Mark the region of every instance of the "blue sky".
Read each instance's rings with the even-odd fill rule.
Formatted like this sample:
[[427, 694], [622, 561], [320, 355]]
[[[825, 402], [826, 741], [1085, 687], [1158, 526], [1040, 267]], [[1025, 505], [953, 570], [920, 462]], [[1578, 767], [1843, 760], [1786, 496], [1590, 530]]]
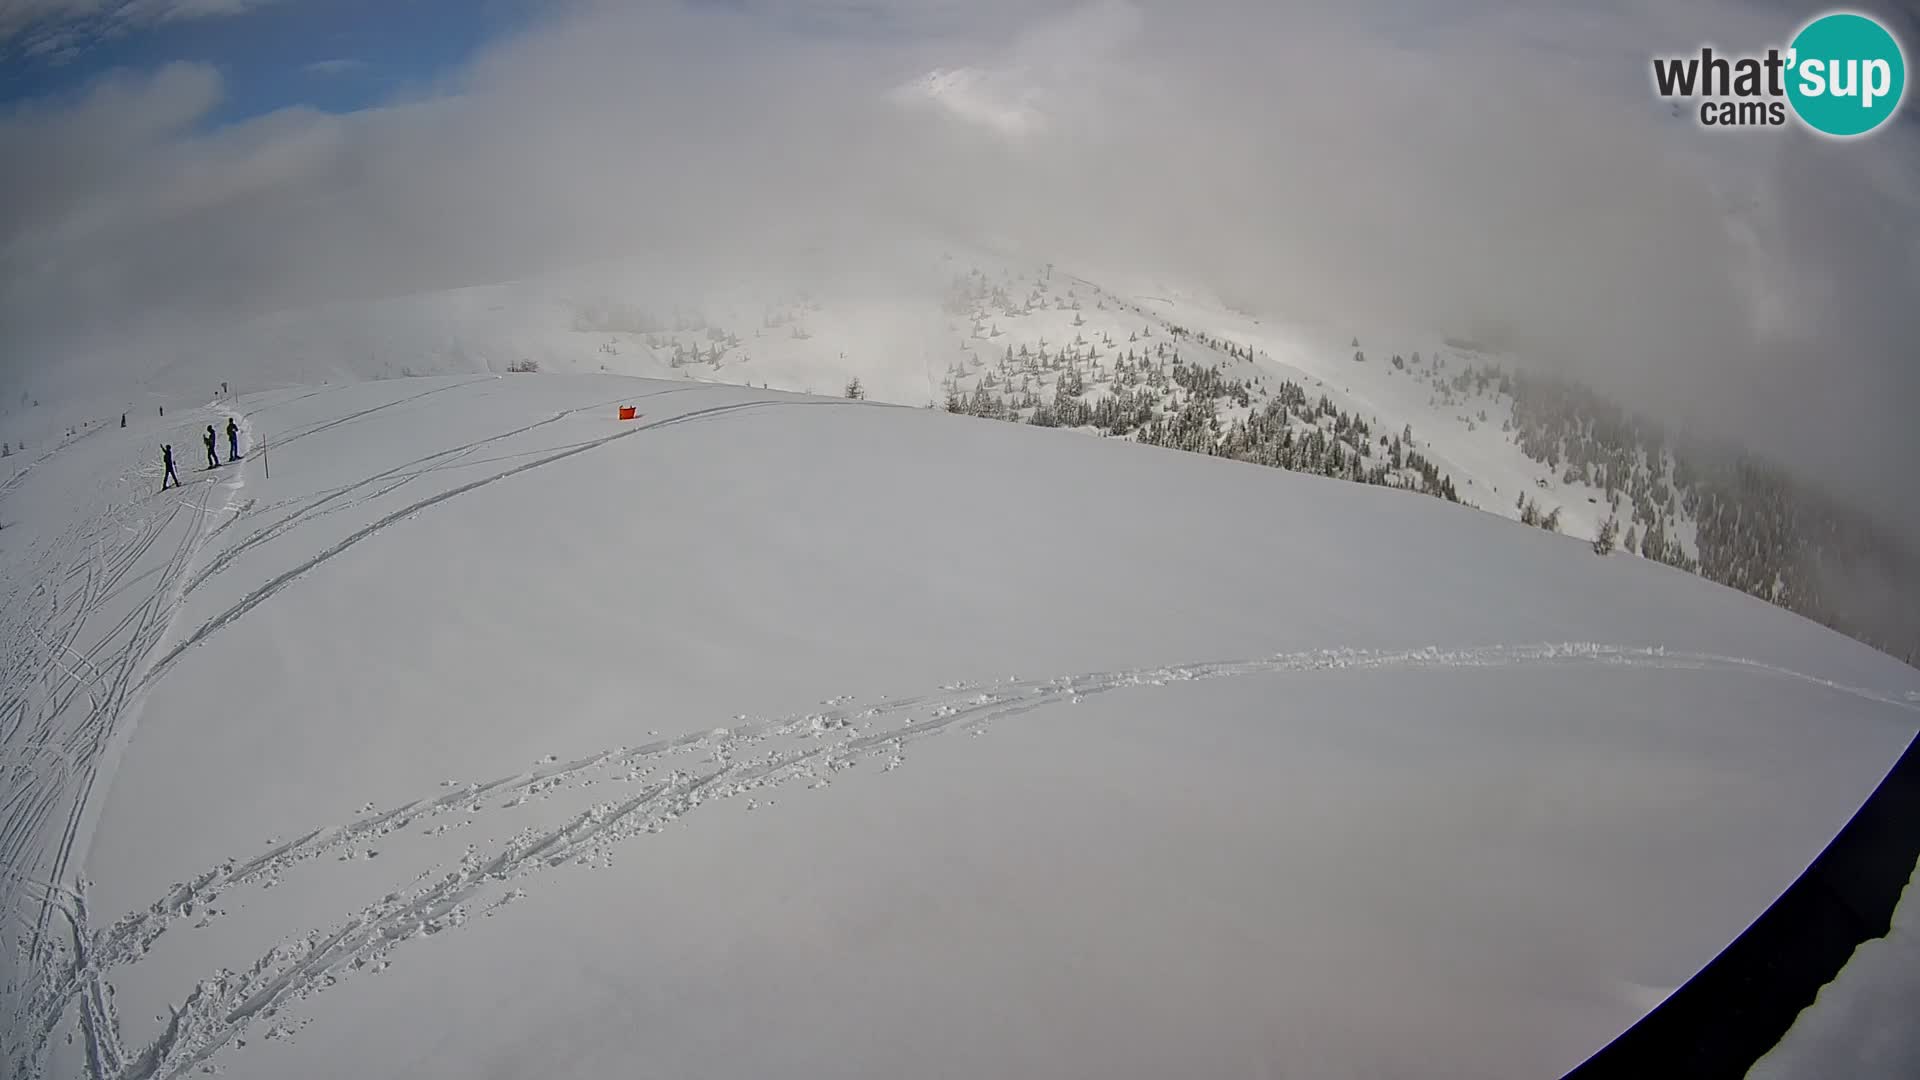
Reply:
[[[203, 123], [217, 125], [297, 105], [344, 113], [377, 104], [456, 69], [487, 43], [518, 30], [539, 15], [539, 0], [284, 0], [231, 14], [125, 22], [113, 32], [95, 37], [92, 26], [74, 23], [55, 13], [0, 45], [0, 104], [11, 105], [40, 97], [65, 97], [114, 69], [148, 70], [173, 61], [205, 63], [220, 71], [226, 96]], [[32, 54], [25, 46], [37, 35], [61, 29], [64, 22], [85, 34], [71, 55]]]

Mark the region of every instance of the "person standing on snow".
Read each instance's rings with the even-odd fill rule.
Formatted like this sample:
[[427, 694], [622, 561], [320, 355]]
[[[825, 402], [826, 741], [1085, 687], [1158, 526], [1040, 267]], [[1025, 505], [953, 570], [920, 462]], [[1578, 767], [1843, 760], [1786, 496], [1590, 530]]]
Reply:
[[172, 486], [182, 486], [175, 472], [175, 466], [170, 443], [162, 446], [163, 447], [163, 461], [165, 473], [163, 479], [163, 491], [168, 489], [170, 480]]
[[235, 418], [230, 416], [226, 429], [230, 447], [229, 462], [236, 460], [240, 457], [237, 441], [239, 431]]
[[208, 425], [203, 441], [209, 461], [209, 469], [216, 468], [220, 463], [216, 455], [217, 437], [213, 425]]

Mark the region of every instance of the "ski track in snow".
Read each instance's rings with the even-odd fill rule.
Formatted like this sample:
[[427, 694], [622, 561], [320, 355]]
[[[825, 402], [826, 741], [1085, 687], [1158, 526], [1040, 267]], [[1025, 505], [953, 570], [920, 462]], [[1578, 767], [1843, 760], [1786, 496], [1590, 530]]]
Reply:
[[[125, 737], [147, 660], [167, 632], [184, 593], [186, 572], [203, 544], [232, 521], [245, 472], [209, 477], [163, 493], [151, 490], [157, 467], [114, 479], [135, 483], [148, 494], [77, 522], [48, 546], [50, 553], [7, 597], [7, 680], [0, 708], [0, 764], [6, 794], [0, 804], [0, 865], [14, 898], [7, 917], [22, 924], [19, 960], [29, 979], [64, 948], [57, 939], [66, 936], [83, 956], [88, 942], [75, 929], [85, 913], [83, 898], [66, 884], [83, 856], [100, 781]], [[112, 1011], [98, 987], [90, 987], [81, 1001], [81, 1023], [102, 1065], [115, 1056]], [[145, 581], [145, 594], [110, 626], [93, 625], [95, 616], [117, 603], [137, 581]], [[8, 985], [5, 1000], [17, 1002], [37, 988]], [[136, 575], [133, 570], [161, 550], [163, 561]], [[7, 485], [10, 491], [28, 474], [25, 469]]]
[[[87, 930], [83, 889], [57, 897], [75, 926], [78, 949], [23, 1027], [38, 1041], [19, 1062], [32, 1068], [65, 1012], [77, 1004], [87, 1025], [95, 1080], [158, 1080], [191, 1072], [258, 1022], [269, 1024], [268, 1038], [290, 1033], [278, 1016], [301, 1000], [365, 970], [379, 971], [407, 940], [459, 927], [477, 907], [486, 912], [525, 895], [522, 886], [568, 863], [591, 865], [624, 840], [656, 831], [705, 804], [796, 780], [826, 787], [836, 773], [883, 755], [887, 772], [903, 762], [907, 745], [949, 730], [977, 730], [986, 723], [1123, 689], [1248, 676], [1334, 670], [1446, 671], [1567, 666], [1740, 672], [1795, 680], [1916, 713], [1920, 707], [1893, 696], [1735, 657], [1588, 643], [1403, 650], [1320, 650], [1260, 658], [988, 683], [952, 683], [931, 694], [856, 707], [837, 697], [832, 708], [777, 720], [742, 723], [599, 753], [476, 784], [316, 830], [245, 860], [226, 861], [176, 885], [146, 907], [99, 931]], [[231, 894], [274, 887], [296, 865], [327, 856], [350, 857], [365, 845], [418, 825], [431, 835], [465, 823], [458, 819], [596, 785], [631, 787], [620, 798], [590, 798], [556, 827], [522, 830], [488, 854], [471, 845], [457, 863], [428, 866], [406, 888], [386, 893], [339, 924], [288, 937], [244, 971], [216, 970], [187, 993], [157, 1038], [130, 1057], [104, 1026], [112, 1024], [105, 974], [138, 961], [169, 928]]]
[[[571, 862], [594, 862], [623, 840], [660, 829], [704, 803], [799, 779], [824, 787], [833, 774], [879, 755], [890, 771], [918, 739], [1126, 688], [1229, 677], [1334, 669], [1428, 670], [1560, 665], [1732, 670], [1796, 679], [1917, 713], [1920, 703], [1737, 658], [1593, 644], [1290, 653], [1259, 659], [943, 687], [929, 695], [853, 708], [837, 697], [826, 712], [707, 730], [634, 748], [623, 747], [440, 794], [309, 833], [248, 859], [228, 861], [193, 876], [111, 927], [92, 928], [79, 868], [117, 759], [146, 690], [190, 650], [358, 542], [457, 496], [641, 433], [771, 407], [899, 407], [835, 399], [749, 399], [699, 408], [572, 444], [475, 457], [489, 447], [612, 403], [693, 390], [683, 386], [564, 409], [547, 418], [393, 466], [347, 485], [263, 506], [240, 498], [248, 466], [159, 495], [152, 465], [106, 485], [131, 483], [146, 494], [74, 523], [5, 596], [5, 697], [0, 702], [0, 873], [15, 901], [5, 917], [20, 922], [24, 985], [5, 986], [5, 1059], [13, 1076], [44, 1076], [50, 1042], [71, 1017], [84, 1039], [88, 1072], [97, 1079], [155, 1080], [192, 1070], [262, 1020], [277, 1032], [280, 1011], [368, 966], [378, 967], [408, 939], [458, 926], [477, 903], [496, 907], [523, 894], [518, 885]], [[429, 866], [407, 887], [371, 901], [343, 923], [285, 939], [245, 971], [218, 971], [188, 990], [157, 1039], [132, 1051], [123, 1045], [107, 974], [139, 961], [167, 930], [228, 894], [273, 887], [292, 867], [439, 818], [435, 833], [460, 824], [452, 819], [595, 786], [630, 785], [619, 799], [582, 802], [562, 824], [544, 830], [528, 828], [485, 855], [471, 845], [456, 865]], [[174, 632], [185, 597], [251, 552], [306, 523], [380, 499], [433, 472], [507, 462], [518, 463], [407, 503], [277, 574], [189, 632]], [[485, 377], [448, 384], [282, 434], [272, 448], [423, 398], [496, 381]], [[259, 446], [248, 418], [218, 403], [211, 409], [238, 418], [250, 449]], [[254, 530], [220, 546], [211, 541], [249, 523]], [[301, 397], [260, 405], [263, 413]]]
[[[564, 409], [542, 420], [415, 460], [333, 491], [263, 507], [239, 498], [257, 436], [247, 415], [216, 401], [207, 411], [238, 421], [250, 452], [230, 474], [207, 476], [163, 493], [151, 490], [159, 468], [146, 464], [102, 484], [105, 491], [122, 497], [101, 513], [78, 519], [13, 581], [5, 598], [5, 682], [0, 694], [0, 873], [11, 899], [4, 918], [23, 927], [18, 958], [21, 977], [0, 988], [0, 1007], [9, 1020], [5, 1060], [21, 1075], [39, 1075], [44, 1048], [70, 1004], [78, 1003], [92, 1073], [104, 1077], [128, 1073], [111, 1006], [76, 876], [107, 788], [99, 783], [126, 742], [146, 690], [190, 649], [353, 545], [438, 504], [512, 476], [645, 432], [762, 408], [799, 406], [890, 407], [861, 401], [756, 399], [715, 405], [627, 427], [609, 436], [488, 459], [468, 460], [483, 448], [597, 408], [696, 389], [683, 385]], [[246, 552], [320, 516], [351, 508], [440, 469], [517, 458], [532, 459], [421, 499], [386, 515], [275, 577], [183, 637], [172, 632], [186, 597]], [[279, 435], [272, 448], [432, 395], [497, 381], [492, 377], [451, 383]], [[211, 541], [242, 521], [293, 506], [292, 512], [204, 560]], [[0, 494], [11, 492], [42, 462], [105, 425], [96, 425], [65, 441], [7, 480]], [[98, 626], [97, 614], [132, 594], [139, 598], [112, 626]], [[129, 484], [146, 494], [128, 501], [115, 487]], [[150, 557], [163, 549], [167, 557], [155, 566]], [[291, 402], [267, 402], [258, 412]]]
[[[832, 400], [791, 402], [751, 400], [704, 408], [636, 426], [603, 437], [553, 451], [536, 451], [543, 456], [420, 499], [393, 511], [359, 529], [318, 554], [282, 572], [197, 629], [153, 664], [142, 685], [162, 677], [185, 653], [327, 561], [394, 524], [438, 504], [492, 484], [634, 436], [682, 424], [765, 407], [825, 406], [862, 407], [865, 402]], [[488, 443], [534, 429], [597, 406], [590, 405], [568, 410], [540, 423], [472, 443], [431, 457], [453, 456], [448, 461], [405, 475], [394, 486], [378, 490], [348, 505], [378, 497], [414, 476], [457, 463], [460, 456]], [[278, 525], [263, 535], [240, 542], [241, 552], [277, 533]], [[208, 575], [224, 568], [231, 561], [224, 558], [209, 568]], [[380, 474], [374, 479], [389, 478], [410, 465]], [[290, 520], [301, 519], [305, 513], [296, 513]]]

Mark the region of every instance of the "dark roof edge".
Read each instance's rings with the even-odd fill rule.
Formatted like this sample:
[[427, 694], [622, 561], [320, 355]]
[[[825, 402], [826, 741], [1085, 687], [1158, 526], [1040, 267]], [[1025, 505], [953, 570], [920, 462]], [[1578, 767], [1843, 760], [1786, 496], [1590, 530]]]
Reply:
[[1662, 1004], [1566, 1076], [1566, 1080], [1599, 1080], [1618, 1076], [1683, 1075], [1691, 1078], [1742, 1077], [1783, 1038], [1799, 1014], [1847, 963], [1859, 943], [1888, 934], [1893, 912], [1920, 856], [1920, 737], [1916, 737], [1867, 801], [1807, 870], [1741, 935]]

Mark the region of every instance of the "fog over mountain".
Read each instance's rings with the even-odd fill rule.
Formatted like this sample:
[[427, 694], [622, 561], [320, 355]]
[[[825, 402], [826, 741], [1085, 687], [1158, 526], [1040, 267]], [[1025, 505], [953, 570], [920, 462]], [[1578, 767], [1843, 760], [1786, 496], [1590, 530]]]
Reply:
[[937, 1], [734, 3], [559, 4], [443, 81], [398, 88], [386, 106], [339, 115], [294, 108], [224, 126], [208, 120], [224, 94], [219, 71], [191, 63], [115, 73], [70, 96], [15, 106], [0, 127], [0, 358], [7, 383], [32, 390], [55, 365], [113, 376], [213, 326], [272, 310], [496, 281], [618, 257], [636, 257], [664, 285], [689, 288], [755, 273], [838, 287], [934, 294], [925, 254], [944, 243], [982, 243], [1071, 266], [1203, 288], [1246, 310], [1334, 325], [1415, 327], [1474, 337], [1556, 366], [1635, 406], [1788, 461], [1877, 515], [1920, 533], [1920, 511], [1901, 497], [1920, 452], [1911, 412], [1920, 394], [1912, 347], [1920, 338], [1920, 128], [1912, 109], [1869, 139], [1834, 142], [1795, 129], [1708, 133], [1652, 96], [1650, 54], [1782, 44], [1814, 8], [1620, 3], [1555, 5], [1330, 3], [1276, 6], [1247, 0], [950, 3]]

